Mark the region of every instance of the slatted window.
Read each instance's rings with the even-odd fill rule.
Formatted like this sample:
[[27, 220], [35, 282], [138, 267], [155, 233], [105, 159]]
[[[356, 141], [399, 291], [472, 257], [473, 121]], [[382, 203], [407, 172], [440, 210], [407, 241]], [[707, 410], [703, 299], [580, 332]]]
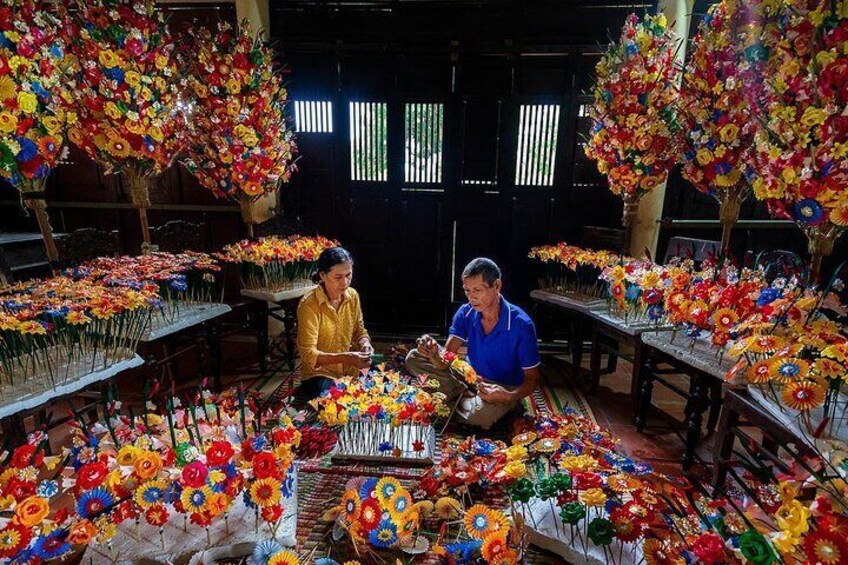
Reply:
[[444, 104], [426, 103], [410, 103], [405, 106], [405, 182], [413, 184], [433, 184], [442, 182], [443, 133], [444, 117]]
[[520, 105], [516, 174], [515, 184], [522, 186], [553, 186], [557, 136], [560, 114], [560, 105]]
[[332, 102], [328, 101], [294, 101], [295, 122], [296, 130], [302, 133], [333, 133], [332, 107]]
[[380, 102], [351, 102], [349, 110], [351, 161], [351, 181], [386, 181], [388, 168], [387, 149], [387, 104]]

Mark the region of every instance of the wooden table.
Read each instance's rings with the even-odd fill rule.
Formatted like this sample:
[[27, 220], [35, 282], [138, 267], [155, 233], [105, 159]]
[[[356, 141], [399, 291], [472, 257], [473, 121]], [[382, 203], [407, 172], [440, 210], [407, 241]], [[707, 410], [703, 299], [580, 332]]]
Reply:
[[[198, 347], [198, 370], [203, 372], [206, 350], [211, 354], [211, 365], [214, 389], [219, 392], [222, 387], [222, 358], [220, 341], [216, 325], [211, 322], [232, 311], [231, 306], [221, 303], [207, 302], [187, 303], [181, 305], [174, 319], [166, 319], [161, 316], [154, 316], [149, 327], [140, 339], [140, 344], [147, 352], [158, 343], [162, 347], [163, 355], [159, 360], [148, 356], [150, 364], [165, 366], [170, 370], [176, 358]], [[196, 343], [172, 354], [170, 351], [168, 339], [187, 330], [199, 327], [202, 336]]]
[[[683, 469], [688, 470], [694, 461], [696, 448], [700, 440], [704, 413], [710, 409], [707, 428], [710, 432], [715, 429], [722, 403], [722, 390], [726, 375], [734, 362], [728, 355], [720, 359], [714, 348], [704, 340], [691, 340], [681, 332], [664, 332], [660, 333], [643, 333], [642, 340], [644, 353], [641, 362], [636, 419], [637, 431], [643, 431], [647, 424], [647, 416], [651, 406], [654, 385], [658, 383], [686, 399], [685, 416], [685, 452], [683, 458]], [[689, 380], [689, 391], [684, 391], [664, 377], [671, 374], [687, 376]], [[671, 369], [659, 369], [660, 364], [669, 365]]]
[[296, 331], [297, 318], [296, 313], [299, 299], [316, 287], [316, 284], [278, 291], [241, 289], [241, 294], [246, 297], [271, 304], [265, 311], [265, 315], [260, 317], [257, 327], [259, 342], [260, 370], [263, 374], [267, 372], [270, 352], [270, 346], [268, 336], [268, 321], [270, 317], [280, 321], [284, 324], [284, 336], [288, 366], [290, 370], [294, 370], [296, 357], [295, 353]]
[[[592, 345], [590, 360], [590, 366], [591, 384], [590, 393], [596, 392], [599, 385], [601, 374], [601, 355], [604, 350], [611, 356], [620, 356], [632, 363], [633, 369], [631, 384], [631, 395], [635, 402], [638, 397], [638, 392], [640, 385], [640, 372], [642, 364], [642, 334], [671, 331], [671, 326], [660, 326], [650, 323], [627, 323], [621, 318], [611, 315], [606, 308], [602, 310], [589, 310], [588, 316], [592, 323], [591, 337]], [[622, 353], [621, 345], [633, 347], [633, 353], [632, 357]]]
[[17, 388], [21, 390], [16, 393], [4, 393], [0, 398], [0, 425], [2, 429], [4, 442], [9, 441], [14, 447], [26, 441], [25, 418], [27, 414], [46, 405], [69, 397], [78, 393], [87, 387], [105, 381], [126, 370], [141, 366], [143, 362], [140, 356], [127, 349], [126, 357], [116, 362], [109, 362], [101, 359], [97, 360], [92, 371], [89, 361], [72, 366], [71, 374], [60, 383], [55, 383], [51, 386], [44, 382], [26, 385], [22, 382]]
[[568, 329], [568, 339], [572, 362], [572, 377], [579, 378], [581, 364], [582, 362], [584, 338], [588, 332], [589, 324], [588, 314], [590, 310], [606, 308], [606, 302], [602, 299], [582, 299], [544, 290], [534, 290], [530, 294], [537, 311], [540, 306], [552, 309], [565, 316]]
[[[762, 405], [755, 401], [745, 389], [735, 388], [727, 390], [718, 429], [718, 439], [714, 447], [714, 462], [712, 485], [717, 491], [723, 491], [728, 472], [732, 470], [734, 447], [737, 437], [742, 442], [743, 446], [749, 453], [753, 450], [760, 460], [766, 459], [782, 472], [788, 473], [789, 469], [784, 459], [780, 457], [779, 451], [784, 451], [794, 458], [811, 456], [815, 454], [804, 437], [795, 433], [782, 422], [767, 411]], [[743, 430], [744, 426], [757, 427], [763, 434], [761, 439], [753, 437]]]

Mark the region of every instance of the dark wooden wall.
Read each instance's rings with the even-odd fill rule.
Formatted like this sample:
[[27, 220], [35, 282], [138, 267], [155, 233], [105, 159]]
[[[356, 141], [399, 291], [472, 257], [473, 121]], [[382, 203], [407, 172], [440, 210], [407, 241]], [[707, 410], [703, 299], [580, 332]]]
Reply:
[[[525, 255], [531, 246], [563, 239], [575, 241], [583, 225], [617, 227], [622, 205], [604, 188], [603, 180], [585, 158], [579, 143], [591, 124], [578, 113], [609, 30], [615, 35], [629, 12], [653, 9], [649, 2], [628, 8], [595, 2], [375, 2], [353, 5], [295, 1], [272, 4], [271, 31], [292, 71], [289, 89], [292, 100], [321, 100], [333, 103], [334, 133], [300, 133], [300, 170], [286, 194], [284, 214], [298, 216], [308, 228], [341, 239], [357, 260], [355, 284], [362, 295], [368, 326], [398, 332], [444, 329], [455, 307], [464, 300], [458, 275], [467, 261], [480, 254], [494, 258], [504, 270], [507, 297], [523, 303], [536, 280]], [[418, 186], [403, 182], [403, 107], [410, 102], [444, 103], [443, 180], [437, 185]], [[553, 186], [515, 186], [519, 105], [523, 104], [559, 104], [560, 114]], [[388, 106], [388, 181], [367, 183], [350, 181], [348, 108], [351, 101], [385, 102]], [[491, 185], [467, 185], [463, 179], [495, 180]]]

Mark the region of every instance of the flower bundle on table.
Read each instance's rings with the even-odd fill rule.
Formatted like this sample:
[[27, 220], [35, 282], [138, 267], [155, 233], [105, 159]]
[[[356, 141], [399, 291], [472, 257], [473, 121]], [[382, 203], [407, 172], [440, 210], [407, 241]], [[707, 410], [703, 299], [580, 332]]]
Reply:
[[338, 242], [319, 236], [312, 237], [299, 235], [293, 235], [283, 238], [274, 236], [253, 240], [245, 240], [225, 246], [221, 253], [216, 255], [220, 260], [239, 265], [242, 284], [245, 289], [275, 291], [311, 285], [311, 277], [320, 253], [326, 249], [338, 246]]
[[137, 289], [125, 287], [108, 287], [88, 281], [59, 276], [44, 280], [36, 280], [0, 289], [0, 389], [32, 386], [53, 386], [131, 357], [149, 319], [151, 310], [159, 301], [155, 286], [148, 284]]
[[755, 2], [759, 18], [765, 21], [761, 50], [765, 57], [761, 91], [749, 101], [758, 114], [760, 124], [755, 137], [752, 167], [757, 176], [752, 180], [755, 197], [767, 202], [774, 215], [793, 219], [808, 236], [811, 254], [820, 258], [830, 254], [835, 240], [848, 224], [848, 81], [848, 13], [843, 2], [828, 2], [816, 0], [791, 0], [776, 6], [766, 2]]
[[228, 23], [220, 23], [215, 33], [205, 29], [199, 30], [195, 50], [189, 50], [190, 58], [184, 63], [192, 68], [188, 83], [196, 106], [193, 110], [189, 131], [187, 167], [203, 185], [219, 197], [226, 197], [239, 202], [252, 201], [279, 188], [281, 183], [286, 183], [295, 169], [293, 160], [296, 150], [293, 132], [284, 116], [287, 94], [279, 73], [275, 71], [275, 52], [258, 37], [253, 38], [243, 24], [234, 29]]
[[62, 80], [66, 64], [64, 44], [58, 34], [59, 22], [53, 14], [44, 9], [40, 0], [3, 0], [0, 4], [0, 100], [3, 106], [0, 116], [0, 175], [23, 193], [41, 192], [48, 174], [58, 163], [62, 153], [66, 123], [75, 120], [75, 115], [57, 107], [53, 101]]
[[438, 464], [424, 474], [416, 488], [416, 496], [432, 498], [440, 494], [455, 493], [464, 499], [470, 496], [469, 489], [484, 491], [492, 487], [511, 483], [528, 472], [525, 464], [529, 458], [529, 451], [523, 445], [508, 445], [501, 441], [482, 438], [478, 439], [473, 436], [463, 438], [448, 436], [442, 440], [441, 447], [442, 457]]
[[87, 262], [69, 271], [70, 275], [77, 279], [84, 279], [110, 286], [124, 286], [130, 288], [139, 288], [150, 282], [158, 286], [161, 301], [158, 310], [166, 320], [173, 320], [179, 315], [182, 304], [203, 302], [211, 302], [215, 299], [216, 275], [221, 269], [217, 261], [210, 254], [187, 251], [179, 254], [156, 252], [139, 256], [103, 257]]
[[654, 325], [661, 325], [665, 320], [664, 295], [670, 276], [667, 268], [653, 263], [647, 260], [633, 261], [605, 268], [599, 278], [608, 284], [608, 303], [610, 313], [623, 319], [628, 323], [646, 323]]
[[330, 511], [330, 515], [336, 515], [336, 525], [348, 534], [358, 552], [360, 545], [366, 545], [381, 550], [397, 548], [404, 549], [413, 549], [419, 539], [419, 530], [421, 519], [421, 503], [414, 503], [409, 491], [396, 479], [392, 477], [364, 478], [351, 480], [346, 486], [346, 490], [339, 505]]
[[801, 421], [804, 432], [813, 438], [836, 437], [845, 438], [844, 412], [848, 404], [843, 385], [848, 369], [848, 337], [843, 327], [809, 306], [817, 301], [814, 296], [795, 300], [784, 316], [779, 316], [774, 323], [754, 324], [749, 335], [742, 338], [731, 347], [730, 353], [740, 359], [727, 376], [732, 379], [742, 376], [749, 385], [757, 387], [764, 398]]
[[602, 298], [606, 290], [605, 285], [599, 283], [599, 275], [603, 269], [622, 262], [624, 258], [613, 252], [602, 250], [597, 251], [586, 249], [561, 242], [555, 245], [540, 246], [532, 248], [528, 256], [541, 262], [545, 270], [540, 279], [540, 288], [553, 291], [578, 298]]
[[436, 418], [448, 415], [442, 393], [430, 391], [438, 388], [437, 382], [427, 383], [422, 387], [404, 382], [399, 373], [388, 371], [373, 371], [365, 376], [338, 378], [333, 387], [311, 402], [319, 412], [318, 419], [329, 426], [343, 426], [338, 433], [338, 452], [347, 455], [356, 455], [390, 457], [432, 457], [434, 431], [432, 425]]
[[723, 223], [732, 223], [737, 219], [741, 202], [751, 190], [746, 174], [756, 126], [745, 92], [746, 85], [755, 80], [762, 61], [761, 20], [755, 16], [748, 3], [741, 0], [725, 0], [710, 7], [709, 12], [701, 21], [685, 71], [680, 95], [682, 120], [685, 126], [682, 133], [684, 148], [682, 174], [698, 190], [715, 198], [721, 205], [720, 217]]
[[626, 21], [619, 41], [611, 45], [596, 67], [596, 82], [593, 102], [588, 112], [594, 123], [585, 150], [588, 157], [596, 161], [600, 172], [608, 177], [610, 190], [625, 200], [624, 224], [630, 226], [635, 218], [635, 207], [640, 197], [665, 181], [670, 169], [676, 161], [677, 151], [674, 135], [674, 108], [677, 73], [674, 62], [675, 43], [668, 29], [664, 15], [646, 16], [641, 20], [632, 13]]

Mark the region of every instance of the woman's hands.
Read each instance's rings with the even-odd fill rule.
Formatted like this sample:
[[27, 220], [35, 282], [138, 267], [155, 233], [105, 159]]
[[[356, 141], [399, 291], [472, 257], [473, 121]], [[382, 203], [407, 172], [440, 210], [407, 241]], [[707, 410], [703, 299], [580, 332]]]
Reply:
[[357, 351], [352, 351], [338, 355], [341, 357], [341, 361], [344, 365], [353, 366], [360, 370], [371, 366], [371, 356], [373, 351], [372, 347], [371, 352]]

